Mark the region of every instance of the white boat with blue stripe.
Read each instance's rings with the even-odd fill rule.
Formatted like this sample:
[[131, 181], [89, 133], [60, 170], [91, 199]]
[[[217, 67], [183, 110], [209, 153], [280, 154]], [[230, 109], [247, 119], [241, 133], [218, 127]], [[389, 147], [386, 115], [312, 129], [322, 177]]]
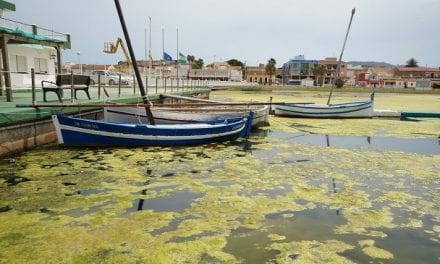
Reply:
[[220, 120], [211, 122], [191, 124], [181, 124], [159, 125], [124, 123], [109, 122], [78, 118], [61, 115], [53, 115], [52, 118], [56, 131], [59, 144], [77, 146], [163, 146], [194, 145], [233, 140], [239, 137], [245, 137], [250, 133], [253, 115], [252, 111], [248, 117]]
[[373, 92], [369, 101], [352, 102], [336, 104], [291, 104], [280, 105], [276, 106], [275, 111], [275, 115], [284, 116], [300, 117], [317, 118], [368, 118], [373, 117], [374, 111], [374, 94]]

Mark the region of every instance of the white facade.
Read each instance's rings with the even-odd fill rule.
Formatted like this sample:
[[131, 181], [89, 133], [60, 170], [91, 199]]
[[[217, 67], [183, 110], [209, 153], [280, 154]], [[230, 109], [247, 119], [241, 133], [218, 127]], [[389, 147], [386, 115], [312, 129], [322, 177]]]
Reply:
[[306, 87], [310, 87], [314, 86], [314, 80], [309, 78], [305, 78], [307, 79], [302, 79], [301, 81], [301, 85]]
[[241, 82], [243, 79], [241, 68], [240, 70], [232, 69], [231, 68], [230, 75], [230, 81], [232, 81]]
[[56, 75], [55, 66], [56, 56], [56, 52], [55, 48], [38, 45], [28, 44], [8, 44], [9, 60], [11, 75], [11, 86], [23, 88], [31, 87], [31, 69], [34, 68], [35, 72], [35, 81], [36, 87], [41, 86], [41, 80], [51, 81], [55, 81]]

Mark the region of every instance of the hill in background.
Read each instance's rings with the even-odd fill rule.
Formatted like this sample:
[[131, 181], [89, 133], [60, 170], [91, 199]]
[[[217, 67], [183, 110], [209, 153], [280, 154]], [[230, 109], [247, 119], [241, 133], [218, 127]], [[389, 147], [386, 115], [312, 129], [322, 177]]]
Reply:
[[363, 67], [395, 67], [395, 65], [384, 62], [368, 61], [351, 61], [347, 63], [350, 64], [354, 65], [352, 66], [357, 66], [359, 65]]

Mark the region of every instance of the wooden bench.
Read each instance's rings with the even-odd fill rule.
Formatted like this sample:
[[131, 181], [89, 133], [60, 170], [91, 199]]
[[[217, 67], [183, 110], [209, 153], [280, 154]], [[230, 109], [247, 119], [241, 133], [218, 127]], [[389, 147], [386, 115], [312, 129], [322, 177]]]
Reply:
[[[91, 80], [90, 76], [84, 75], [61, 74], [63, 75], [57, 75], [55, 83], [50, 81], [41, 81], [41, 84], [43, 92], [43, 96], [44, 102], [47, 102], [46, 97], [46, 92], [52, 92], [56, 93], [58, 98], [61, 103], [62, 101], [63, 93], [63, 89], [74, 89], [74, 98], [77, 99], [77, 91], [84, 91], [89, 99], [90, 100], [91, 98], [89, 94], [89, 88]], [[73, 82], [71, 81], [73, 76]]]

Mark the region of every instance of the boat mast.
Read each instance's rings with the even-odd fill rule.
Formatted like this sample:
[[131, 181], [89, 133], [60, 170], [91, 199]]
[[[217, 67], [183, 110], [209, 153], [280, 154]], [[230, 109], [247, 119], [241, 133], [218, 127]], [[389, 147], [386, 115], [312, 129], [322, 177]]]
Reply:
[[330, 103], [331, 98], [332, 94], [335, 84], [336, 81], [339, 77], [340, 73], [340, 69], [342, 58], [347, 40], [351, 25], [353, 17], [355, 13], [355, 8], [352, 9], [350, 20], [345, 37], [345, 39], [343, 45], [338, 62], [336, 72], [335, 78], [333, 79], [331, 88], [327, 103], [328, 106]]
[[[121, 7], [119, 1], [120, 0], [115, 0], [115, 3], [119, 18], [124, 35], [126, 42], [130, 55], [132, 63], [137, 80], [138, 84], [142, 97], [143, 103], [146, 105], [151, 105], [151, 103], [148, 98], [146, 93], [140, 73], [138, 68], [136, 59], [133, 50], [131, 42], [125, 22]], [[154, 125], [155, 124], [153, 116], [150, 108], [146, 106], [145, 107], [146, 113], [150, 124]]]

